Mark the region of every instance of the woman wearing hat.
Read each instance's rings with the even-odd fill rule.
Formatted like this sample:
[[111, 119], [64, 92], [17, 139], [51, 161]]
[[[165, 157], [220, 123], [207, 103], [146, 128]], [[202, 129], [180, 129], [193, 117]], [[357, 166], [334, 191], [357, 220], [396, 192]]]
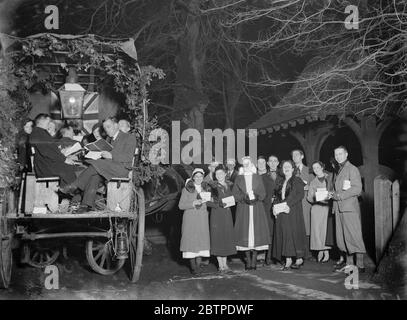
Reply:
[[183, 258], [190, 259], [191, 272], [195, 275], [200, 274], [201, 257], [210, 257], [210, 239], [208, 213], [206, 203], [204, 203], [200, 195], [203, 192], [207, 192], [210, 190], [207, 184], [203, 183], [204, 173], [203, 169], [198, 168], [193, 171], [190, 181], [188, 180], [182, 192], [179, 204], [179, 209], [184, 211], [182, 225], [182, 230], [180, 250], [183, 254]]
[[237, 250], [241, 251], [245, 251], [246, 257], [246, 270], [252, 270], [256, 269], [257, 257], [257, 251], [268, 250], [269, 238], [269, 229], [263, 203], [266, 193], [262, 178], [256, 174], [256, 169], [249, 156], [244, 158], [241, 173], [236, 179], [233, 188], [233, 194], [237, 203], [235, 228], [236, 246]]
[[211, 254], [217, 257], [219, 270], [221, 272], [229, 271], [230, 270], [227, 264], [227, 256], [236, 254], [236, 248], [233, 224], [232, 213], [230, 208], [225, 208], [225, 205], [222, 201], [222, 199], [232, 196], [232, 188], [233, 184], [229, 181], [226, 181], [226, 175], [227, 169], [221, 164], [215, 168], [215, 176], [216, 180], [212, 186], [212, 201], [208, 202], [208, 206], [211, 207], [210, 226]]

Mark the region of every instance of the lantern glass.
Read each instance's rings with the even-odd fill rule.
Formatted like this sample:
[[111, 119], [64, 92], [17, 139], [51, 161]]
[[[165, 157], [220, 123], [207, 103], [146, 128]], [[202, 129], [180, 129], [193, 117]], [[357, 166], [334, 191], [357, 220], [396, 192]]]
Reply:
[[83, 108], [83, 103], [85, 92], [85, 90], [78, 91], [61, 89], [59, 91], [61, 102], [62, 110], [62, 114], [63, 118], [68, 119], [78, 119], [82, 118]]

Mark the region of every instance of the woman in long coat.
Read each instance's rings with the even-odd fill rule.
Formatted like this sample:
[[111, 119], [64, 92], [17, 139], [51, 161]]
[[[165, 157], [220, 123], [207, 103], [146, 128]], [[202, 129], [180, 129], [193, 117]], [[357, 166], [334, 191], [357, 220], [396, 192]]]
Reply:
[[210, 242], [211, 246], [210, 250], [211, 254], [217, 257], [219, 268], [221, 272], [230, 270], [227, 264], [227, 256], [236, 254], [236, 248], [234, 231], [232, 213], [230, 208], [225, 208], [225, 205], [222, 201], [222, 199], [232, 196], [232, 188], [233, 184], [230, 182], [225, 180], [226, 176], [226, 168], [222, 165], [218, 165], [215, 169], [215, 174], [216, 180], [212, 187], [212, 201], [208, 202], [206, 206], [211, 207], [210, 216]]
[[204, 175], [204, 170], [198, 168], [193, 171], [191, 179], [187, 182], [185, 187], [182, 192], [179, 204], [179, 209], [184, 211], [182, 225], [180, 251], [182, 250], [183, 258], [190, 259], [191, 272], [195, 275], [200, 273], [201, 257], [210, 257], [210, 243], [209, 224], [207, 207], [206, 203], [203, 203], [200, 193], [202, 192], [209, 191], [209, 189], [203, 181]]
[[244, 157], [242, 174], [237, 176], [233, 189], [233, 194], [237, 203], [235, 229], [236, 245], [237, 251], [245, 251], [246, 257], [246, 270], [252, 270], [256, 269], [257, 257], [257, 251], [268, 250], [269, 242], [269, 229], [264, 206], [262, 202], [265, 198], [266, 194], [262, 179], [259, 175], [256, 174], [256, 169], [249, 157]]
[[310, 249], [314, 251], [318, 251], [318, 262], [325, 263], [329, 261], [329, 249], [332, 248], [326, 244], [332, 239], [327, 239], [328, 220], [331, 210], [331, 202], [327, 199], [320, 201], [316, 201], [316, 193], [318, 189], [324, 189], [327, 191], [332, 191], [332, 179], [328, 174], [324, 172], [324, 163], [317, 161], [313, 163], [312, 167], [316, 177], [311, 181], [308, 192], [307, 199], [312, 205], [311, 210], [311, 228]]
[[[273, 246], [273, 253], [276, 259], [280, 261], [285, 257], [285, 265], [282, 270], [287, 270], [290, 268], [297, 269], [303, 265], [303, 261], [306, 245], [306, 238], [304, 220], [302, 212], [302, 200], [304, 196], [304, 184], [301, 178], [297, 177], [293, 174], [295, 166], [291, 160], [286, 160], [282, 162], [284, 178], [280, 180], [276, 189], [276, 200], [273, 206], [273, 213], [276, 218], [276, 222]], [[284, 212], [277, 213], [276, 206], [277, 203], [285, 203]], [[292, 264], [292, 257], [296, 258], [295, 264]]]

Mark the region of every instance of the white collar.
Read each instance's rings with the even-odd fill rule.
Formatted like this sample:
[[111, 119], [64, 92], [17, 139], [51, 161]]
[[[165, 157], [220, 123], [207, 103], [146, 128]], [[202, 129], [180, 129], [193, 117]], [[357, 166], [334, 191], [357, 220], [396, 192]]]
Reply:
[[112, 141], [116, 140], [116, 139], [119, 134], [120, 130], [119, 129], [113, 137], [112, 136]]

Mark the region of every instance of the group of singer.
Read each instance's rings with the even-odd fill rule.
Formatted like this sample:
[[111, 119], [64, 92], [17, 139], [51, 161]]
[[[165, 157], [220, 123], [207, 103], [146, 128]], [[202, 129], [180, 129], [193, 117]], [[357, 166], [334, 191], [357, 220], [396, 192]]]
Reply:
[[201, 275], [204, 260], [211, 256], [216, 256], [219, 273], [229, 272], [228, 257], [234, 256], [239, 252], [244, 252], [245, 270], [256, 270], [259, 252], [265, 255], [264, 264], [281, 264], [281, 270], [300, 269], [306, 260], [316, 259], [320, 263], [327, 263], [330, 259], [330, 251], [335, 245], [339, 249], [340, 257], [334, 264], [334, 270], [347, 273], [347, 269], [356, 266], [361, 273], [365, 271], [363, 256], [366, 251], [362, 236], [360, 212], [358, 197], [362, 191], [362, 183], [359, 170], [348, 159], [348, 151], [343, 145], [334, 149], [333, 172], [328, 172], [321, 161], [313, 162], [311, 170], [304, 163], [304, 154], [302, 150], [292, 150], [291, 159], [280, 161], [274, 154], [267, 158], [261, 156], [255, 161], [249, 157], [242, 158], [241, 167], [237, 171], [235, 159], [228, 159], [226, 166], [215, 161], [208, 166], [209, 174], [200, 168], [194, 169], [181, 194], [179, 209], [183, 211], [180, 251], [184, 259], [189, 259], [192, 275]]
[[[98, 205], [98, 190], [113, 177], [122, 178], [127, 178], [131, 169], [134, 156], [137, 146], [137, 137], [131, 130], [130, 122], [125, 119], [118, 120], [114, 117], [105, 118], [101, 123], [95, 124], [90, 134], [86, 136], [79, 136], [79, 139], [75, 140], [75, 131], [73, 125], [65, 124], [61, 127], [51, 119], [50, 115], [41, 113], [36, 116], [34, 120], [27, 120], [22, 131], [18, 138], [18, 158], [21, 171], [26, 172], [34, 171], [37, 178], [50, 177], [59, 177], [60, 183], [59, 194], [69, 200], [74, 214], [80, 214], [95, 210], [101, 209]], [[90, 142], [104, 140], [112, 149], [101, 151], [99, 159], [86, 159], [78, 161], [78, 154], [69, 154], [69, 149], [78, 142], [81, 144], [80, 150], [85, 150], [84, 146]], [[34, 152], [32, 164], [30, 157], [32, 148]]]

